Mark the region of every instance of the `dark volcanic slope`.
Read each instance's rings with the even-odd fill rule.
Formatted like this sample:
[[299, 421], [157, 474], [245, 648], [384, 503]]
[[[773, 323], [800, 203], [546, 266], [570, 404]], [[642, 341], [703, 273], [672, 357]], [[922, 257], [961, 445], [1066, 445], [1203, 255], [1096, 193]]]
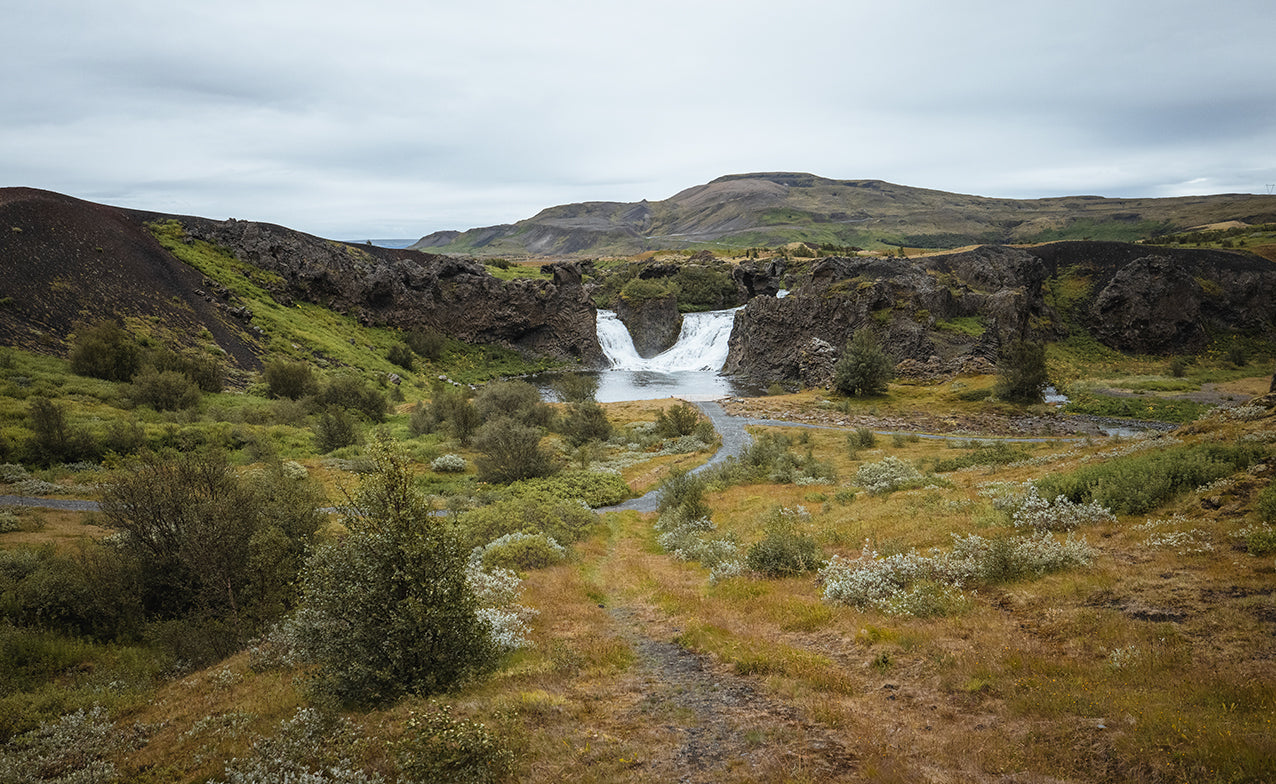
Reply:
[[639, 252], [643, 250], [694, 246], [698, 243], [738, 248], [801, 241], [870, 247], [897, 245], [932, 248], [951, 248], [975, 244], [1026, 243], [1073, 239], [1136, 240], [1160, 231], [1178, 230], [1229, 220], [1257, 223], [1276, 222], [1276, 197], [1238, 194], [1166, 198], [1125, 199], [1078, 196], [1024, 200], [991, 198], [903, 186], [875, 180], [833, 180], [802, 173], [758, 173], [725, 176], [660, 201], [631, 203], [591, 202], [552, 207], [514, 224], [428, 235], [413, 246], [450, 253], [559, 255]]
[[93, 321], [106, 317], [149, 317], [193, 344], [205, 328], [238, 365], [249, 369], [258, 365], [255, 345], [238, 325], [198, 294], [203, 281], [199, 273], [175, 259], [160, 246], [137, 218], [124, 210], [30, 188], [0, 188], [0, 343], [60, 354], [66, 337], [77, 320]]

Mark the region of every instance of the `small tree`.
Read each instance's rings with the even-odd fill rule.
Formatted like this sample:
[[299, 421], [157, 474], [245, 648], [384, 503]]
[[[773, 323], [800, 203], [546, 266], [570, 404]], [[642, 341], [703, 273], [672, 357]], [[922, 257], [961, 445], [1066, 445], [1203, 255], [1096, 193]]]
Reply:
[[997, 396], [1008, 401], [1027, 404], [1040, 403], [1048, 381], [1044, 344], [1021, 340], [1015, 340], [1003, 348], [998, 367], [998, 377], [994, 391]]
[[481, 481], [504, 483], [530, 478], [550, 475], [559, 469], [540, 444], [542, 434], [540, 428], [526, 425], [507, 417], [500, 417], [485, 424], [474, 436], [474, 446], [481, 454], [475, 461]]
[[847, 345], [841, 357], [835, 365], [833, 383], [835, 390], [844, 395], [873, 395], [885, 392], [892, 373], [891, 364], [874, 335], [867, 329], [859, 329], [854, 335]]
[[77, 324], [70, 357], [72, 371], [77, 374], [115, 381], [128, 381], [141, 367], [141, 349], [135, 341], [118, 322], [106, 320], [91, 325]]
[[294, 620], [302, 656], [319, 666], [313, 683], [318, 691], [344, 705], [382, 705], [408, 693], [429, 694], [447, 690], [492, 668], [498, 655], [466, 577], [466, 556], [446, 518], [432, 516], [429, 505], [415, 488], [409, 459], [385, 434], [379, 435], [368, 450], [376, 470], [364, 477], [345, 523], [350, 532], [344, 539], [321, 548], [307, 561], [302, 580], [302, 606]]
[[578, 447], [588, 442], [606, 440], [611, 436], [613, 428], [601, 406], [592, 400], [571, 405], [562, 425], [562, 432], [570, 445]]
[[268, 395], [272, 398], [286, 398], [295, 400], [317, 392], [317, 383], [309, 364], [305, 362], [274, 361], [266, 364], [263, 374], [268, 387]]

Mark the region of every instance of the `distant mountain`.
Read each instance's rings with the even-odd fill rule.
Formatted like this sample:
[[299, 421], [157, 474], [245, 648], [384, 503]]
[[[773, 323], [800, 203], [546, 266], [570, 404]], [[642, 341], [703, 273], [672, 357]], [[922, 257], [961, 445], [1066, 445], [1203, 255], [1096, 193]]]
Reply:
[[948, 248], [990, 243], [1031, 243], [1070, 239], [1134, 241], [1156, 234], [1234, 220], [1250, 223], [1276, 222], [1276, 196], [1233, 194], [1168, 198], [1125, 199], [1079, 196], [1024, 200], [989, 198], [902, 186], [876, 180], [833, 180], [802, 173], [755, 173], [725, 176], [681, 192], [664, 201], [632, 203], [590, 202], [552, 207], [518, 223], [427, 235], [410, 247], [436, 252], [485, 256], [630, 254], [654, 249], [774, 246], [795, 241], [867, 248], [897, 247]]

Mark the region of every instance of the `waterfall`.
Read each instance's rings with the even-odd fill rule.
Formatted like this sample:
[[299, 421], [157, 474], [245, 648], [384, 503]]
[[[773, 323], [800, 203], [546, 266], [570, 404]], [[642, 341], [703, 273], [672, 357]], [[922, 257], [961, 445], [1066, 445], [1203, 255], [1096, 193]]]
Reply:
[[728, 355], [728, 343], [736, 314], [741, 308], [726, 310], [685, 314], [680, 334], [675, 344], [663, 353], [649, 359], [642, 358], [635, 349], [629, 331], [612, 310], [598, 310], [597, 333], [599, 342], [613, 370], [649, 371], [669, 373], [687, 371], [720, 371]]

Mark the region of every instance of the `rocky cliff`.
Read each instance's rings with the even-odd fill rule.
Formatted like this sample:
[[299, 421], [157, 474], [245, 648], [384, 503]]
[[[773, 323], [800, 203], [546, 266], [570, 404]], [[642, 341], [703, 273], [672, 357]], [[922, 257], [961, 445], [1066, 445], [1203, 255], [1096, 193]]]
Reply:
[[467, 342], [505, 345], [533, 354], [594, 366], [604, 361], [595, 332], [595, 310], [583, 287], [579, 268], [570, 262], [546, 265], [546, 279], [498, 280], [475, 261], [415, 252], [333, 242], [271, 224], [235, 220], [215, 221], [192, 217], [154, 216], [178, 220], [190, 237], [229, 249], [237, 258], [281, 277], [284, 286], [271, 294], [285, 302], [293, 298], [320, 304], [354, 315], [367, 324], [389, 325], [406, 329], [430, 327]]
[[1214, 333], [1237, 332], [1271, 338], [1276, 332], [1276, 264], [1244, 253], [1163, 249], [1119, 243], [1069, 242], [1030, 248], [987, 246], [966, 252], [918, 258], [826, 258], [815, 261], [787, 298], [757, 297], [737, 317], [725, 370], [764, 381], [798, 380], [807, 385], [827, 385], [836, 357], [856, 329], [873, 329], [903, 375], [932, 376], [991, 371], [1002, 343], [1016, 337], [1048, 341], [1066, 336], [1070, 330], [1087, 330], [1100, 341], [1119, 350], [1140, 353], [1189, 353], [1201, 349]]
[[663, 297], [643, 300], [632, 300], [623, 296], [614, 303], [617, 317], [628, 329], [637, 353], [644, 358], [654, 357], [674, 345], [681, 331], [682, 321], [676, 297], [671, 294]]

